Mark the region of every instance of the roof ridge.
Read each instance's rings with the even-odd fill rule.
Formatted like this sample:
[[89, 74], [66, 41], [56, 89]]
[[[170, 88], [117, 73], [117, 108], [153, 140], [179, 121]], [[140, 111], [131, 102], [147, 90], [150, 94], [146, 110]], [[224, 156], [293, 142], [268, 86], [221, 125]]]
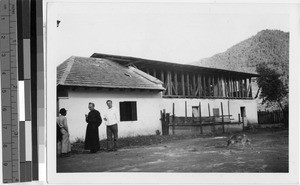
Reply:
[[135, 67], [131, 66], [129, 66], [128, 69], [142, 77], [147, 80], [153, 83], [158, 84], [162, 84], [164, 83], [160, 80], [148, 74], [143, 71], [142, 71], [139, 69]]
[[63, 85], [66, 79], [70, 72], [73, 65], [75, 61], [76, 56], [75, 58], [75, 56], [71, 56], [67, 61], [67, 67], [66, 67], [62, 76], [60, 79], [59, 84]]

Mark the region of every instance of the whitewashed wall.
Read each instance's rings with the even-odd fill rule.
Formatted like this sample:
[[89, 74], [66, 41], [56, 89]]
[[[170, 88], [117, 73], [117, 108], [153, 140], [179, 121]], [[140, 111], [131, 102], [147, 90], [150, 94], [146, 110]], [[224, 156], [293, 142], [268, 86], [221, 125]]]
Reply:
[[220, 116], [221, 114], [221, 101], [223, 104], [223, 111], [224, 115], [228, 115], [228, 102], [229, 104], [230, 114], [234, 120], [232, 121], [238, 121], [238, 114], [240, 114], [240, 107], [245, 107], [246, 111], [247, 123], [250, 124], [256, 124], [257, 122], [257, 105], [256, 100], [252, 100], [230, 99], [178, 99], [164, 98], [163, 100], [163, 104], [166, 111], [172, 114], [172, 107], [174, 102], [175, 104], [175, 115], [178, 116], [185, 116], [185, 100], [187, 103], [187, 116], [190, 117], [192, 116], [192, 107], [195, 106], [199, 106], [199, 102], [201, 102], [201, 112], [202, 116], [207, 116], [209, 115], [208, 110], [208, 102], [210, 105], [210, 109], [211, 117], [213, 114], [213, 108], [219, 108], [220, 112]]
[[[86, 130], [85, 114], [88, 114], [88, 102], [95, 102], [95, 109], [103, 113], [107, 109], [106, 102], [110, 98], [113, 102], [113, 106], [119, 111], [119, 101], [137, 101], [137, 121], [130, 121], [120, 122], [118, 126], [119, 132], [119, 137], [143, 135], [155, 134], [156, 129], [161, 131], [160, 110], [162, 110], [162, 102], [161, 93], [156, 92], [144, 91], [124, 91], [114, 90], [110, 91], [106, 90], [91, 90], [77, 89], [73, 91], [69, 91], [69, 98], [59, 98], [59, 108], [65, 108], [68, 110], [67, 114], [68, 124], [70, 132], [70, 138], [72, 142], [77, 138], [84, 138]], [[104, 121], [99, 128], [100, 139], [106, 139], [106, 127]]]

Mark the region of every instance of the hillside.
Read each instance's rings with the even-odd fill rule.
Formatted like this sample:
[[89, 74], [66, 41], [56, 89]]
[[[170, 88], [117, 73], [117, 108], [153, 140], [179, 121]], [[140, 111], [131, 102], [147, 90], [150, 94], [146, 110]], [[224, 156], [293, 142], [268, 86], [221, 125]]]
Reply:
[[256, 65], [259, 63], [266, 62], [269, 67], [277, 69], [280, 74], [285, 77], [284, 81], [288, 80], [288, 74], [289, 52], [289, 33], [277, 30], [264, 30], [259, 32], [255, 35], [233, 46], [224, 52], [215, 55], [209, 58], [202, 59], [199, 61], [192, 63], [193, 65], [197, 65], [209, 67], [218, 68], [237, 71], [248, 72], [256, 72]]
[[[209, 58], [202, 59], [198, 61], [190, 64], [196, 65], [224, 69], [236, 71], [247, 72], [252, 72], [256, 73], [256, 65], [265, 62], [271, 69], [276, 69], [281, 76], [283, 83], [288, 86], [289, 72], [289, 33], [277, 30], [264, 30], [259, 32], [255, 35], [233, 46], [224, 52], [215, 55]], [[255, 94], [258, 88], [255, 84], [256, 87], [253, 87], [253, 94]], [[263, 109], [268, 107], [259, 105], [259, 109]]]

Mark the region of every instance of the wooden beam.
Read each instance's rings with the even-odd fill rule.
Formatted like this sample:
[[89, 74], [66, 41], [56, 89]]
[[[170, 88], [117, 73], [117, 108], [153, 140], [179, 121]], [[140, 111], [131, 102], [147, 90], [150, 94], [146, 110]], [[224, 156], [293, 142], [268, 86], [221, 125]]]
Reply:
[[160, 80], [164, 83], [165, 83], [164, 80], [164, 72], [165, 71], [161, 70], [161, 79]]
[[186, 80], [187, 84], [187, 96], [188, 96], [192, 95], [190, 93], [190, 85], [189, 81], [190, 83], [189, 78], [189, 74], [187, 72], [187, 82]]
[[235, 79], [231, 78], [231, 95], [232, 93], [231, 97], [234, 97], [235, 88], [234, 84], [235, 86], [234, 80]]
[[182, 95], [185, 96], [185, 85], [184, 78], [184, 74], [182, 71], [181, 76], [182, 90]]
[[222, 88], [222, 77], [220, 76], [218, 77], [219, 87], [219, 97], [223, 97]]
[[216, 76], [216, 81], [217, 81], [216, 85], [217, 93], [216, 91], [216, 96], [219, 97], [220, 95], [220, 83], [219, 76]]
[[172, 90], [171, 77], [171, 73], [169, 70], [167, 73], [167, 93], [168, 95], [172, 95]]
[[202, 123], [201, 109], [201, 102], [199, 102], [199, 119], [200, 129], [200, 133], [203, 134]]
[[233, 97], [237, 97], [237, 87], [236, 80], [237, 79], [233, 78], [233, 87], [234, 91], [232, 92], [236, 95]]
[[173, 103], [173, 107], [172, 114], [173, 112], [172, 117], [172, 135], [176, 134], [175, 133], [175, 121], [174, 123], [175, 115], [175, 103]]
[[232, 97], [231, 93], [232, 91], [231, 83], [231, 79], [232, 78], [228, 77], [228, 92], [229, 96], [227, 97]]
[[240, 92], [240, 97], [243, 97], [243, 83], [242, 79], [239, 80], [240, 86], [239, 85]]
[[227, 91], [227, 86], [226, 77], [224, 76], [221, 77], [222, 85], [222, 95], [223, 93], [222, 97], [227, 97], [227, 93], [226, 95]]
[[[163, 87], [167, 88], [166, 87], [166, 85], [164, 79], [164, 72], [165, 71], [161, 70], [161, 79], [160, 79], [163, 83]], [[162, 94], [165, 95], [166, 93], [166, 91], [163, 91]]]
[[194, 73], [193, 76], [192, 81], [193, 79], [192, 89], [193, 93], [192, 94], [193, 96], [197, 96], [197, 94], [196, 89], [197, 91], [196, 84], [196, 76]]
[[227, 80], [228, 86], [228, 90], [227, 88], [228, 92], [228, 97], [231, 97], [231, 87], [230, 78], [228, 76]]
[[212, 84], [211, 93], [213, 94], [211, 94], [214, 98], [215, 94], [215, 76], [213, 75], [211, 79], [211, 86]]
[[206, 86], [207, 88], [206, 83], [207, 85], [206, 80], [206, 75], [203, 75], [203, 96], [206, 97], [207, 91], [206, 93], [207, 89]]
[[198, 74], [197, 76], [198, 82], [198, 97], [200, 98], [202, 95], [202, 86], [201, 75]]
[[154, 67], [153, 71], [153, 75], [156, 79], [157, 76], [156, 73], [156, 69]]
[[222, 121], [222, 125], [223, 133], [225, 133], [224, 119], [223, 109], [223, 105], [221, 101], [221, 109]]
[[243, 88], [242, 90], [243, 84], [242, 79], [239, 79], [238, 84], [239, 82], [239, 93], [240, 91], [239, 96], [240, 98], [243, 97]]
[[210, 108], [210, 104], [208, 102], [208, 109], [209, 117], [211, 117]]
[[229, 121], [230, 119], [230, 101], [228, 101], [228, 109]]
[[177, 75], [177, 71], [175, 71], [174, 74], [174, 82], [175, 90], [175, 94], [178, 95], [178, 81], [177, 77], [178, 79]]
[[249, 97], [253, 98], [252, 97], [252, 84], [251, 83], [252, 81], [250, 76], [249, 81], [249, 92], [250, 90], [249, 94], [250, 92]]
[[211, 94], [211, 77], [212, 76], [208, 75], [208, 95], [210, 98]]
[[247, 86], [248, 82], [247, 78], [245, 78], [244, 81], [245, 82], [244, 85], [244, 97], [248, 97], [247, 90], [248, 84]]
[[223, 94], [224, 92], [224, 96], [222, 97], [228, 97], [228, 84], [227, 77], [225, 76], [223, 76], [224, 90]]
[[187, 101], [185, 101], [185, 125], [187, 122]]

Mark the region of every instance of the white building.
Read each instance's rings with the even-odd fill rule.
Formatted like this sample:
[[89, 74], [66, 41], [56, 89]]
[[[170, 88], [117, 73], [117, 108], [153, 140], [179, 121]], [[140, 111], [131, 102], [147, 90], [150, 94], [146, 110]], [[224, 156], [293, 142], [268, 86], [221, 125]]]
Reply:
[[[252, 94], [251, 78], [258, 76], [255, 74], [202, 67], [197, 66], [173, 63], [122, 56], [110, 55], [95, 53], [90, 58], [76, 57], [72, 57], [57, 67], [57, 108], [66, 108], [68, 111], [67, 116], [70, 129], [71, 139], [73, 141], [77, 138], [84, 138], [85, 134], [86, 124], [84, 115], [88, 113], [88, 103], [91, 102], [95, 103], [96, 109], [102, 112], [106, 109], [106, 100], [110, 99], [120, 113], [119, 134], [120, 137], [131, 136], [155, 134], [156, 130], [162, 130], [160, 111], [164, 109], [169, 113], [173, 114], [173, 106], [175, 107], [174, 114], [178, 117], [199, 117], [199, 105], [201, 102], [201, 116], [204, 117], [221, 115], [221, 103], [223, 104], [223, 115], [230, 115], [230, 122], [237, 122], [240, 114], [240, 121], [244, 119], [244, 125], [251, 124], [257, 124], [257, 104]], [[100, 139], [106, 138], [106, 132], [105, 123], [99, 127]], [[227, 128], [233, 127], [228, 124]]]
[[[76, 57], [71, 57], [57, 67], [57, 105], [58, 109], [63, 108], [67, 109], [67, 116], [71, 142], [78, 138], [84, 138], [86, 129], [85, 114], [89, 113], [88, 106], [89, 101], [95, 103], [95, 109], [103, 113], [107, 109], [106, 102], [109, 99], [113, 101], [113, 106], [120, 111], [119, 137], [130, 136], [155, 134], [155, 130], [161, 130], [160, 114], [159, 110], [162, 110], [162, 98], [161, 91], [163, 91], [162, 82], [147, 74], [134, 68], [128, 68], [109, 60], [103, 59]], [[104, 121], [99, 128], [100, 139], [106, 138], [106, 129]]]

